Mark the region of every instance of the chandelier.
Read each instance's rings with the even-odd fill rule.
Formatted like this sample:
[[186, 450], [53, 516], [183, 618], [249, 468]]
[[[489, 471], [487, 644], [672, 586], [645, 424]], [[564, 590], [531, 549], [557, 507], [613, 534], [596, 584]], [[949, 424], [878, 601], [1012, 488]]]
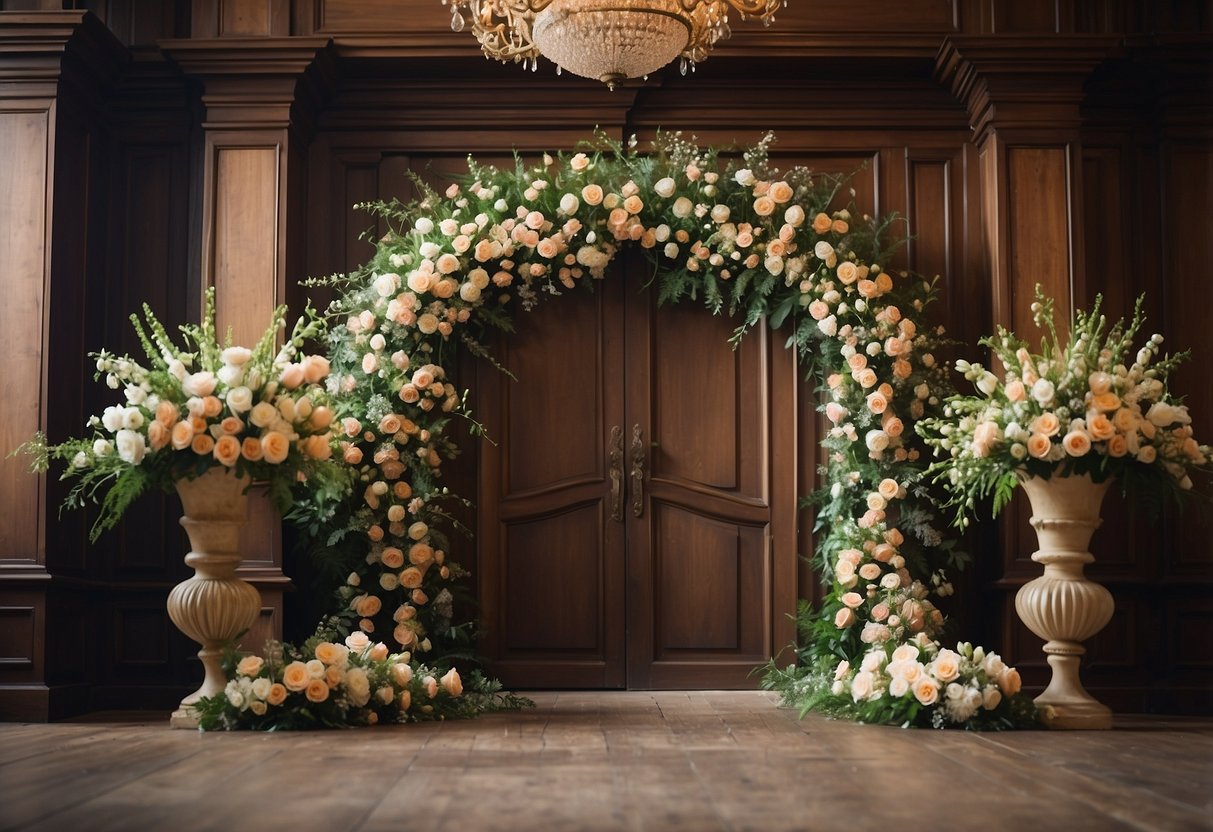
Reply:
[[730, 36], [729, 7], [737, 11], [743, 20], [753, 16], [768, 26], [785, 0], [441, 0], [452, 7], [452, 30], [462, 31], [469, 22], [486, 56], [504, 62], [519, 62], [537, 70], [537, 57], [542, 54], [562, 69], [583, 77], [598, 79], [612, 89], [623, 79], [645, 76], [681, 56], [682, 74], [706, 58], [717, 42]]

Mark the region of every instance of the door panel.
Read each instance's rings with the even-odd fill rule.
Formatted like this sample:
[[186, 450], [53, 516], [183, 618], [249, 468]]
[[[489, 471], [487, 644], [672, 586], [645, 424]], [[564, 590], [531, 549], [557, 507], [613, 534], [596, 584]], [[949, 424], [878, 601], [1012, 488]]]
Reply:
[[639, 688], [753, 687], [750, 671], [771, 655], [770, 476], [768, 339], [764, 330], [756, 328], [735, 351], [727, 341], [736, 324], [691, 304], [659, 309], [651, 296], [629, 307], [627, 357], [629, 417], [642, 426], [647, 455], [645, 514], [628, 518], [629, 606], [628, 685]]
[[593, 294], [578, 291], [520, 316], [517, 334], [500, 340], [495, 352], [517, 381], [486, 365], [478, 370], [477, 398], [490, 439], [482, 449], [480, 483], [481, 616], [485, 633], [483, 648], [494, 673], [510, 686], [573, 687], [621, 687], [624, 683], [623, 528], [611, 518], [608, 460], [611, 429], [623, 421], [621, 289], [619, 281], [603, 281]]
[[[477, 405], [496, 444], [483, 447], [480, 475], [480, 583], [489, 670], [511, 686], [541, 687], [724, 688], [754, 687], [750, 672], [790, 638], [784, 619], [794, 611], [795, 585], [775, 587], [772, 550], [778, 539], [784, 580], [796, 574], [794, 512], [777, 521], [770, 500], [775, 476], [794, 507], [796, 455], [791, 448], [772, 464], [772, 430], [795, 425], [795, 395], [771, 395], [773, 362], [788, 384], [796, 384], [791, 360], [772, 361], [769, 335], [758, 328], [734, 351], [727, 341], [736, 324], [691, 304], [657, 310], [654, 294], [633, 277], [643, 271], [625, 258], [590, 296], [576, 291], [519, 318], [518, 333], [501, 342], [496, 353], [518, 380], [512, 381], [490, 368], [478, 373]], [[613, 447], [620, 462], [621, 516], [612, 519], [610, 460]], [[772, 400], [786, 413], [772, 414]]]

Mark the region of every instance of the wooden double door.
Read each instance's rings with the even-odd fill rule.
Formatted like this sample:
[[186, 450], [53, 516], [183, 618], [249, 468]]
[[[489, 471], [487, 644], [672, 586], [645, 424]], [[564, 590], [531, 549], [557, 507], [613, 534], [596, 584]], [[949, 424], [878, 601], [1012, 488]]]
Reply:
[[656, 309], [656, 292], [620, 267], [589, 292], [572, 291], [518, 317], [518, 331], [499, 345], [499, 358], [517, 380], [487, 367], [478, 373], [477, 406], [493, 443], [483, 442], [479, 472], [479, 585], [488, 669], [510, 686], [589, 688], [731, 688], [756, 686], [750, 671], [792, 640], [788, 616], [795, 606], [795, 368], [780, 344], [773, 349], [767, 332], [757, 329], [734, 352], [727, 340], [735, 324], [690, 303]]

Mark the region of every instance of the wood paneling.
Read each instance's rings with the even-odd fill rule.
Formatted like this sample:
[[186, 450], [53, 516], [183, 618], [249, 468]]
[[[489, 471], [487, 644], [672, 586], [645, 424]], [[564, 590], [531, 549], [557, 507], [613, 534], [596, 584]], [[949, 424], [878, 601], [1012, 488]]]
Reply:
[[1006, 149], [1006, 188], [1009, 202], [1010, 252], [1008, 283], [1010, 290], [1010, 319], [1007, 323], [1017, 334], [1031, 333], [1036, 330], [1030, 308], [1035, 284], [1040, 284], [1046, 296], [1055, 299], [1058, 331], [1065, 332], [1072, 307], [1070, 210], [1069, 205], [1067, 152], [1064, 147], [1029, 147], [1011, 146]]
[[[47, 212], [51, 181], [48, 170], [50, 111], [0, 111], [0, 145], [8, 158], [0, 168], [0, 274], [11, 276], [5, 280], [5, 302], [0, 305], [0, 349], [6, 357], [5, 385], [12, 389], [28, 391], [37, 402], [43, 386], [47, 310], [45, 302], [48, 262]], [[40, 479], [29, 476], [27, 458], [11, 458], [8, 453], [42, 427], [41, 407], [31, 407], [28, 399], [5, 397], [0, 403], [0, 502], [11, 517], [38, 518], [44, 487]], [[0, 523], [0, 559], [42, 561], [40, 523]]]

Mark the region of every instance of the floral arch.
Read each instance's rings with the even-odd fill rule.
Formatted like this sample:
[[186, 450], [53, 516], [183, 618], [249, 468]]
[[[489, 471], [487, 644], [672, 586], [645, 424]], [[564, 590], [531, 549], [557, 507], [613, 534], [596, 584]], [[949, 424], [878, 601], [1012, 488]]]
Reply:
[[[978, 648], [944, 649], [938, 641], [945, 619], [930, 599], [952, 591], [944, 571], [962, 561], [939, 523], [921, 478], [926, 464], [911, 439], [913, 422], [936, 411], [952, 389], [933, 355], [940, 334], [923, 323], [936, 287], [930, 280], [881, 268], [891, 252], [881, 241], [893, 218], [875, 219], [851, 209], [830, 210], [844, 180], [796, 168], [780, 173], [769, 161], [770, 134], [732, 162], [675, 134], [661, 134], [647, 153], [600, 139], [583, 153], [545, 155], [541, 166], [504, 171], [470, 162], [467, 179], [440, 195], [422, 185], [421, 200], [361, 205], [386, 220], [391, 230], [379, 241], [373, 258], [359, 271], [318, 282], [339, 288], [327, 343], [332, 367], [330, 386], [340, 420], [340, 454], [355, 473], [352, 498], [336, 504], [305, 495], [293, 514], [319, 532], [328, 560], [342, 563], [338, 611], [320, 624], [319, 635], [335, 639], [360, 630], [436, 662], [467, 650], [467, 628], [453, 624], [453, 603], [462, 569], [446, 557], [454, 521], [444, 504], [455, 497], [441, 486], [441, 465], [455, 453], [450, 430], [457, 419], [479, 430], [449, 371], [456, 345], [488, 358], [482, 335], [490, 327], [510, 329], [513, 311], [603, 278], [609, 262], [624, 245], [639, 246], [654, 263], [660, 303], [700, 299], [712, 313], [738, 316], [734, 342], [765, 319], [772, 328], [784, 328], [826, 403], [824, 488], [808, 499], [817, 507], [818, 547], [814, 562], [830, 587], [820, 608], [801, 607], [799, 664], [767, 667], [766, 685], [781, 690], [789, 702], [870, 721], [1004, 727], [1026, 718], [1033, 706], [1018, 694], [1018, 674]], [[897, 661], [913, 672], [888, 674]]]

